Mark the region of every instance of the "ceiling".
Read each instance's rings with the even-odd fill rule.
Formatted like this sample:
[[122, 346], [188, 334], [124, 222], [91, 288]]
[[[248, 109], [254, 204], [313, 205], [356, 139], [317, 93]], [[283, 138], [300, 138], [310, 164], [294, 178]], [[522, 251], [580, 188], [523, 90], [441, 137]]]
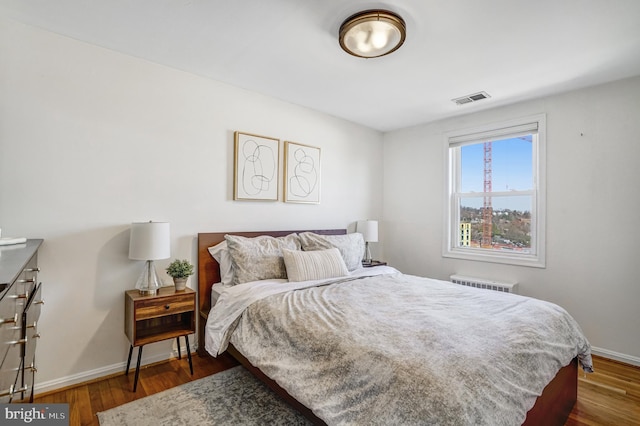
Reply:
[[[636, 0], [390, 0], [386, 2], [325, 0], [0, 0], [0, 16], [130, 55], [244, 88], [333, 115], [381, 131], [387, 131], [637, 75], [640, 71], [640, 1]], [[337, 38], [339, 26], [351, 14], [370, 8], [384, 8], [400, 14], [407, 23], [407, 39], [399, 50], [385, 57], [370, 59], [352, 57], [340, 49]], [[492, 98], [458, 107], [451, 99], [480, 91], [486, 91]]]

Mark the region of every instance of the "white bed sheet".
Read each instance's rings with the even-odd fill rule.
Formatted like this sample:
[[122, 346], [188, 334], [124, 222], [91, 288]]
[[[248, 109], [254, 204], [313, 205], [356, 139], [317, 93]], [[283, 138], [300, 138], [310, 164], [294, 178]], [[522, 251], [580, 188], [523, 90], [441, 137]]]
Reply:
[[211, 288], [211, 306], [215, 306], [219, 298], [222, 293], [228, 286], [226, 286], [222, 283], [215, 283]]

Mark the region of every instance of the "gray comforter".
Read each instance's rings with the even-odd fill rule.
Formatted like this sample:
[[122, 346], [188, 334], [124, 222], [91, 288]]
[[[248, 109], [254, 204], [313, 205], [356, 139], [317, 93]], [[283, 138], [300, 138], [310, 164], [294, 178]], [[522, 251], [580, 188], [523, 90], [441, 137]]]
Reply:
[[[520, 296], [459, 286], [446, 282], [393, 273], [370, 277], [355, 277], [328, 284], [280, 292], [273, 290], [265, 297], [246, 304], [246, 309], [228, 309], [224, 305], [235, 305], [222, 295], [215, 309], [237, 312], [221, 321], [225, 315], [212, 312], [208, 326], [218, 337], [207, 336], [207, 349], [215, 355], [224, 348], [224, 335], [258, 368], [275, 380], [293, 396], [329, 424], [386, 425], [432, 424], [436, 425], [520, 425], [546, 385], [562, 367], [578, 356], [585, 371], [591, 371], [590, 346], [574, 319], [558, 305]], [[217, 327], [216, 320], [227, 325]], [[285, 283], [272, 284], [283, 287]]]

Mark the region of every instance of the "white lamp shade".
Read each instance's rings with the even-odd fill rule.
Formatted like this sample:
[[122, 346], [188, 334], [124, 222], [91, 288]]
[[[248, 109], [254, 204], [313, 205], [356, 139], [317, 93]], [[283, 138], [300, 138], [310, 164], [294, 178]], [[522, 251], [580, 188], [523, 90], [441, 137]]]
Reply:
[[363, 221], [357, 221], [357, 232], [362, 234], [365, 242], [378, 242], [378, 221], [372, 220], [367, 220]]
[[129, 259], [140, 260], [156, 260], [170, 258], [170, 224], [166, 222], [144, 222], [142, 223], [132, 223], [131, 228], [129, 254]]

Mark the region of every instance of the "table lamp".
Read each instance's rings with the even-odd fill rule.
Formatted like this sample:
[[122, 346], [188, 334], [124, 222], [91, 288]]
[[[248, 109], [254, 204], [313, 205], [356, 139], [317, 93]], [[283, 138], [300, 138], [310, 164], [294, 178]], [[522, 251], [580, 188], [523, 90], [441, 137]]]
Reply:
[[161, 286], [161, 282], [157, 275], [153, 261], [156, 260], [165, 259], [170, 257], [170, 224], [166, 222], [150, 222], [132, 223], [131, 228], [129, 254], [129, 258], [135, 260], [146, 260], [145, 267], [137, 281], [135, 288], [143, 295], [155, 295]]
[[365, 242], [365, 252], [364, 263], [372, 263], [372, 258], [369, 246], [369, 242], [378, 242], [378, 221], [372, 220], [364, 220], [359, 222], [358, 220], [356, 230], [363, 235], [363, 238]]

